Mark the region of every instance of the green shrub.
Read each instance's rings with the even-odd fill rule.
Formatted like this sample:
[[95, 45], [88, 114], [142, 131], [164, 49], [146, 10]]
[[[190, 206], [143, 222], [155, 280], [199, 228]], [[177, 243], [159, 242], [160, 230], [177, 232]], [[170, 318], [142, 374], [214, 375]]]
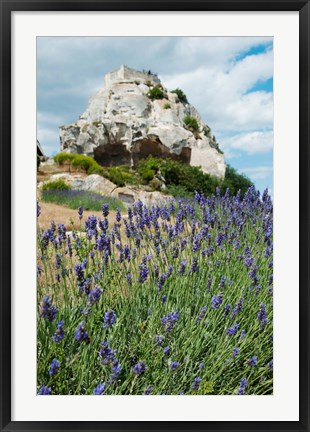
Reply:
[[43, 184], [42, 189], [43, 191], [48, 190], [69, 190], [72, 188], [61, 178], [60, 178], [57, 180], [48, 182]]
[[77, 154], [72, 160], [71, 163], [72, 166], [83, 169], [88, 173], [88, 170], [98, 168], [100, 168], [100, 166], [96, 163], [94, 159], [88, 156], [82, 155]]
[[156, 86], [156, 87], [151, 88], [148, 94], [149, 99], [153, 100], [158, 99], [162, 99], [166, 96], [165, 95], [163, 91], [160, 87]]
[[170, 195], [174, 196], [176, 198], [189, 198], [193, 197], [193, 192], [188, 191], [184, 186], [176, 185], [173, 184], [173, 185], [168, 186], [166, 192]]
[[199, 130], [199, 125], [197, 119], [194, 117], [188, 115], [184, 117], [183, 121], [188, 130], [195, 132]]
[[106, 169], [102, 167], [97, 164], [92, 164], [87, 171], [87, 173], [88, 175], [95, 174], [99, 175], [103, 177], [108, 177], [108, 174]]
[[118, 186], [121, 187], [125, 186], [125, 179], [123, 174], [121, 170], [116, 167], [109, 167], [108, 170], [108, 176], [109, 180]]
[[140, 171], [140, 175], [144, 184], [148, 184], [154, 177], [155, 173], [155, 171], [146, 167]]
[[164, 104], [163, 108], [166, 109], [170, 109], [171, 107], [170, 103], [168, 102]]
[[74, 158], [77, 155], [75, 154], [68, 153], [64, 152], [61, 152], [53, 157], [55, 162], [61, 165], [65, 162], [71, 162]]
[[177, 96], [180, 102], [184, 103], [188, 103], [187, 97], [183, 91], [181, 89], [177, 88], [173, 90], [172, 89], [171, 93], [175, 93]]
[[137, 166], [137, 170], [139, 174], [141, 174], [141, 170], [143, 170], [146, 168], [150, 169], [155, 171], [155, 173], [157, 172], [162, 162], [162, 160], [158, 158], [154, 157], [150, 155], [147, 159], [143, 159], [138, 162]]
[[240, 190], [242, 198], [249, 187], [253, 186], [253, 183], [248, 177], [243, 174], [239, 174], [236, 170], [229, 165], [227, 165], [226, 170], [225, 177], [223, 182], [221, 186], [221, 190], [223, 194], [227, 188], [229, 188], [232, 195], [234, 195]]

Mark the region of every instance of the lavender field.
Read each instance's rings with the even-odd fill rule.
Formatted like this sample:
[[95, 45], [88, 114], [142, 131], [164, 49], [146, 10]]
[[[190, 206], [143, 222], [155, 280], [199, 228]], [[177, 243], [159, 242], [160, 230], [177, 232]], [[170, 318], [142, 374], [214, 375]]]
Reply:
[[[68, 232], [63, 224], [56, 226], [52, 221], [49, 229], [45, 231], [38, 229], [37, 302], [37, 393], [43, 395], [271, 395], [273, 391], [273, 207], [267, 191], [261, 194], [252, 186], [244, 196], [217, 193], [209, 198], [196, 193], [194, 200], [176, 200], [164, 205], [147, 208], [139, 201], [125, 212], [117, 211], [114, 223], [108, 222], [109, 206], [102, 200], [102, 218], [90, 217], [84, 221], [83, 208], [78, 210], [81, 221], [81, 230]], [[40, 207], [38, 203], [38, 218], [40, 218]]]

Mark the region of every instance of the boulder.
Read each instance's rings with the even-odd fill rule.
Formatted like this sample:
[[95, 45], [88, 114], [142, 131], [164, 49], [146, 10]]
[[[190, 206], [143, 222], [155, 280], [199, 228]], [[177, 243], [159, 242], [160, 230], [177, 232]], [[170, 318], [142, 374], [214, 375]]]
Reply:
[[58, 173], [60, 174], [55, 174], [50, 177], [49, 181], [53, 181], [57, 180], [61, 178], [74, 190], [79, 190], [92, 191], [97, 192], [103, 195], [110, 195], [117, 186], [109, 180], [99, 175], [93, 174], [88, 176], [84, 176], [80, 174]]

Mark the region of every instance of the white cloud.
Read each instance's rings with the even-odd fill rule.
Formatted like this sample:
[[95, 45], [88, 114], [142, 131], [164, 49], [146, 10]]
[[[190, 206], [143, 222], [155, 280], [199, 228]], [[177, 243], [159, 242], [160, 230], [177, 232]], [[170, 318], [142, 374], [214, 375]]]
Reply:
[[251, 179], [256, 180], [263, 180], [267, 178], [271, 175], [273, 171], [273, 167], [271, 166], [258, 166], [256, 167], [251, 167], [239, 169], [239, 171], [249, 176]]
[[244, 133], [238, 134], [231, 136], [223, 138], [222, 139], [220, 144], [224, 151], [227, 149], [230, 150], [237, 150], [242, 151], [250, 155], [261, 154], [270, 152], [273, 148], [273, 131], [253, 131], [255, 132]]
[[216, 65], [211, 62], [205, 66], [182, 74], [163, 76], [163, 82], [170, 88], [180, 87], [184, 90], [192, 104], [197, 107], [203, 118], [214, 130], [228, 131], [246, 131], [263, 128], [271, 128], [273, 120], [273, 98], [272, 93], [263, 91], [249, 92], [257, 83], [265, 81], [273, 76], [273, 58], [272, 51], [270, 50], [264, 53], [248, 56], [239, 61], [234, 61], [227, 66], [225, 61]]

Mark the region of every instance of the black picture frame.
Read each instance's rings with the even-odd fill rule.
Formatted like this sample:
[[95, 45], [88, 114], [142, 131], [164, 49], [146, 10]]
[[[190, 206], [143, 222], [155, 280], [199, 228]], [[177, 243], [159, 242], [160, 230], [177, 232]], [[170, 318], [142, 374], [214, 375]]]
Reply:
[[[1, 310], [0, 335], [0, 431], [63, 431], [72, 430], [99, 431], [134, 431], [138, 430], [163, 431], [174, 430], [183, 431], [229, 431], [233, 430], [270, 431], [290, 430], [295, 431], [310, 431], [309, 414], [309, 309], [309, 229], [308, 225], [309, 209], [309, 174], [310, 170], [309, 147], [309, 35], [310, 13], [309, 1], [299, 0], [197, 0], [190, 2], [170, 0], [166, 2], [140, 0], [96, 0], [91, 1], [79, 0], [72, 1], [20, 0], [0, 0], [1, 38], [1, 105], [0, 128], [1, 132], [0, 153], [1, 172], [0, 189], [0, 306]], [[300, 156], [299, 161], [300, 173], [299, 177], [300, 189], [299, 196], [300, 208], [299, 232], [300, 256], [299, 266], [300, 278], [299, 326], [300, 332], [299, 344], [300, 348], [299, 409], [300, 420], [295, 422], [221, 422], [141, 422], [137, 421], [133, 422], [35, 422], [11, 421], [11, 253], [11, 122], [11, 12], [17, 11], [125, 11], [231, 11], [299, 11], [299, 76], [300, 80], [299, 101], [299, 146]]]

